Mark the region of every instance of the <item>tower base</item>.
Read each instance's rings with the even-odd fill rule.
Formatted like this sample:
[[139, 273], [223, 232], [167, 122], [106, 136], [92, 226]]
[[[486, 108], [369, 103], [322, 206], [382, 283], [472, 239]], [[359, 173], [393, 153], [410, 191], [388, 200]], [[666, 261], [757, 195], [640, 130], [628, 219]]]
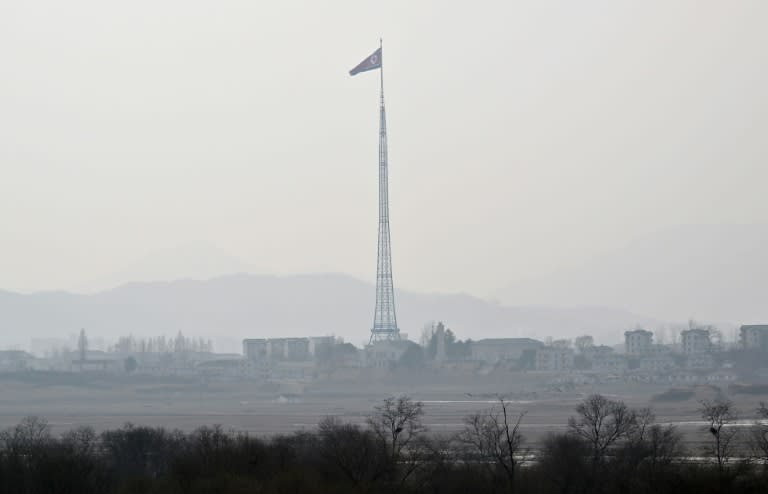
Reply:
[[397, 341], [401, 340], [399, 329], [389, 330], [381, 330], [373, 329], [371, 331], [371, 335], [369, 343], [380, 341]]

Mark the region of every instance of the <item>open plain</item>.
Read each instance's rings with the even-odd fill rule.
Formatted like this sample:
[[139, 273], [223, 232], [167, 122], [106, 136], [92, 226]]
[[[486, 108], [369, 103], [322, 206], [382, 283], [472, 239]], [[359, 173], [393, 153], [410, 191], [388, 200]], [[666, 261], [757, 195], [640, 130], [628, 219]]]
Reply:
[[406, 374], [373, 375], [362, 373], [355, 379], [335, 380], [321, 379], [309, 384], [235, 380], [205, 382], [197, 378], [132, 376], [78, 375], [30, 373], [0, 375], [0, 430], [15, 425], [26, 415], [45, 417], [55, 434], [80, 426], [91, 426], [97, 431], [117, 428], [127, 423], [191, 431], [201, 426], [219, 424], [225, 429], [260, 436], [267, 436], [314, 429], [323, 417], [331, 415], [353, 423], [363, 423], [379, 402], [388, 396], [406, 394], [424, 403], [424, 422], [432, 433], [450, 435], [463, 428], [463, 418], [471, 413], [494, 406], [500, 396], [512, 402], [514, 413], [525, 412], [521, 427], [528, 443], [533, 449], [547, 433], [564, 431], [576, 405], [588, 395], [598, 392], [638, 408], [651, 406], [659, 422], [676, 424], [690, 444], [707, 439], [698, 409], [700, 400], [728, 396], [741, 411], [743, 423], [751, 423], [757, 403], [768, 399], [765, 394], [732, 394], [727, 387], [697, 386], [688, 388], [681, 398], [661, 399], [671, 386], [619, 382], [579, 386], [566, 390], [545, 386], [535, 373], [511, 373], [489, 376]]

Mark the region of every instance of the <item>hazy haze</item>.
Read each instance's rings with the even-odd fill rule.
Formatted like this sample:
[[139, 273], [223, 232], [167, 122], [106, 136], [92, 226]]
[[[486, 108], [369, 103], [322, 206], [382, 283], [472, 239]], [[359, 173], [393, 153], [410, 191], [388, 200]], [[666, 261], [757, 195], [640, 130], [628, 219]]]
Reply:
[[530, 2], [327, 2], [137, 1], [125, 3], [70, 1], [0, 2], [0, 288], [11, 290], [76, 289], [119, 270], [150, 253], [189, 244], [214, 245], [261, 273], [340, 272], [371, 281], [375, 268], [377, 75], [347, 76], [347, 71], [375, 48], [383, 35], [390, 147], [393, 252], [396, 283], [403, 289], [491, 294], [510, 283], [582, 264], [644, 236], [677, 225], [766, 223], [765, 186], [768, 175], [768, 58], [768, 3], [762, 1]]
[[[181, 331], [188, 335], [213, 338], [217, 351], [241, 352], [242, 337], [311, 336], [335, 335], [355, 344], [367, 344], [371, 315], [370, 301], [375, 297], [374, 285], [340, 275], [311, 275], [284, 277], [233, 275], [202, 281], [190, 280], [166, 282], [128, 284], [115, 289], [91, 295], [48, 293], [25, 295], [0, 292], [0, 312], [3, 326], [15, 330], [0, 336], [0, 345], [25, 347], [30, 338], [59, 337], [76, 341], [77, 327], [97, 328], [93, 332], [109, 342], [128, 334], [144, 337]], [[622, 329], [639, 324], [652, 328], [657, 327], [657, 321], [621, 310], [603, 307], [564, 309], [500, 306], [466, 295], [420, 294], [399, 290], [398, 297], [398, 326], [413, 340], [418, 341], [424, 324], [439, 317], [451, 322], [449, 326], [463, 338], [524, 336], [545, 339], [549, 336], [572, 338], [589, 331], [598, 341], [613, 344], [620, 340]]]

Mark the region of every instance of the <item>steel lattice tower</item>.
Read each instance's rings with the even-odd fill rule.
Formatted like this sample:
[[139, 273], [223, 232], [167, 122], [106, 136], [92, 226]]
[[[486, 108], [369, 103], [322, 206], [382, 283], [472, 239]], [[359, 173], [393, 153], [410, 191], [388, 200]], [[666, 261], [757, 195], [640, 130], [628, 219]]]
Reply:
[[375, 310], [373, 326], [371, 330], [371, 342], [380, 340], [399, 339], [399, 330], [396, 319], [394, 289], [392, 271], [391, 248], [388, 191], [388, 163], [386, 118], [383, 83], [383, 56], [380, 71], [380, 110], [379, 133], [379, 200], [378, 243]]

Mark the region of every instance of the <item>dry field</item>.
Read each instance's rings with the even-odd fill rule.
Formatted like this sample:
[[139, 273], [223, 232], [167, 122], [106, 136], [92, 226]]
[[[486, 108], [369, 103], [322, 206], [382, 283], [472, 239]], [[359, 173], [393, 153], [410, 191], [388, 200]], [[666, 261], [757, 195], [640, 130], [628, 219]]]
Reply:
[[[653, 401], [653, 396], [668, 390], [665, 386], [613, 384], [599, 386], [580, 386], [573, 390], [563, 391], [542, 386], [538, 377], [524, 374], [507, 374], [499, 376], [438, 376], [434, 375], [362, 376], [355, 380], [317, 382], [311, 386], [268, 386], [252, 381], [204, 383], [194, 379], [145, 377], [61, 376], [44, 378], [14, 375], [0, 376], [0, 429], [14, 425], [25, 415], [45, 416], [56, 434], [81, 425], [88, 425], [100, 430], [119, 427], [127, 422], [190, 431], [202, 425], [220, 424], [225, 428], [257, 435], [268, 435], [313, 429], [320, 419], [327, 415], [336, 415], [349, 422], [363, 423], [366, 416], [379, 401], [387, 396], [405, 394], [424, 402], [426, 423], [432, 432], [450, 434], [462, 428], [462, 418], [472, 412], [493, 406], [497, 394], [505, 395], [515, 402], [514, 410], [526, 411], [522, 430], [533, 446], [547, 433], [562, 431], [576, 404], [588, 394], [599, 392], [637, 407], [652, 406], [660, 422], [676, 423], [692, 443], [705, 438], [697, 411], [699, 399], [715, 397], [711, 388], [699, 388], [696, 395], [681, 401]], [[730, 396], [749, 420], [759, 400], [768, 400], [768, 396], [750, 395]]]

